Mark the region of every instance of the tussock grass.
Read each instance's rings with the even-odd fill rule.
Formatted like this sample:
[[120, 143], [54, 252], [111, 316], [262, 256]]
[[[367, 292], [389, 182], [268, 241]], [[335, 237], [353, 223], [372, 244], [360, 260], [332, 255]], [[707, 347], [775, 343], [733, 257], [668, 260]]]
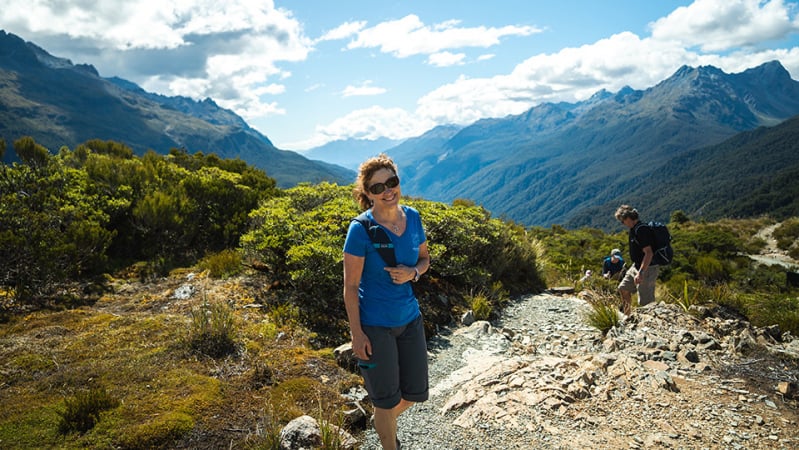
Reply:
[[699, 293], [694, 291], [693, 295], [689, 294], [689, 288], [688, 281], [684, 279], [684, 284], [683, 289], [680, 295], [676, 295], [670, 292], [668, 294], [668, 300], [670, 303], [674, 303], [678, 305], [686, 312], [690, 310], [692, 306], [699, 304]]
[[589, 305], [589, 308], [581, 313], [583, 319], [586, 324], [595, 328], [604, 335], [613, 328], [618, 326], [620, 322], [620, 316], [616, 299], [595, 291], [583, 291]]
[[470, 304], [476, 320], [487, 320], [490, 316], [493, 309], [486, 295], [482, 294], [476, 294], [469, 299]]
[[203, 302], [191, 312], [191, 323], [189, 341], [190, 349], [214, 358], [228, 356], [236, 351], [234, 316], [232, 308], [227, 304], [221, 301], [209, 303], [205, 296]]
[[64, 411], [59, 411], [60, 419], [58, 429], [61, 434], [68, 434], [73, 432], [84, 433], [94, 427], [96, 423], [100, 421], [100, 414], [104, 411], [115, 408], [119, 405], [119, 401], [108, 394], [104, 387], [94, 388], [87, 391], [78, 391], [73, 396], [66, 398], [64, 402], [65, 406]]

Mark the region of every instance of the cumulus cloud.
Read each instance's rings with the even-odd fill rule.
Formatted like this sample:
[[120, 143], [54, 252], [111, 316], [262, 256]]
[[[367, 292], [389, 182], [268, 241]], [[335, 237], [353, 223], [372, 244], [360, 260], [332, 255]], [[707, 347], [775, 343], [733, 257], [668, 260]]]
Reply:
[[678, 61], [687, 65], [700, 60], [694, 55], [677, 47], [663, 45], [650, 39], [641, 39], [633, 33], [623, 32], [585, 46], [564, 49], [556, 53], [536, 55], [518, 64], [511, 73], [485, 78], [472, 78], [462, 77], [451, 83], [439, 87], [419, 99], [416, 114], [439, 123], [468, 124], [485, 117], [501, 117], [511, 114], [519, 114], [540, 103], [566, 101], [572, 102], [588, 98], [600, 89], [615, 91], [627, 85], [637, 88], [644, 88], [653, 85], [675, 70]]
[[357, 34], [356, 38], [348, 44], [347, 49], [368, 48], [379, 48], [381, 52], [388, 53], [400, 58], [421, 54], [434, 54], [447, 50], [471, 47], [487, 48], [499, 44], [501, 38], [508, 36], [528, 36], [543, 31], [538, 28], [530, 26], [476, 27], [459, 27], [459, 21], [451, 20], [430, 26], [423, 23], [417, 15], [408, 15], [400, 19], [383, 22], [372, 27], [361, 29]]
[[790, 17], [792, 12], [783, 0], [697, 0], [690, 5], [678, 8], [667, 16], [658, 20], [651, 24], [653, 40], [672, 41], [679, 45], [687, 47], [697, 47], [706, 52], [723, 51], [738, 47], [754, 46], [763, 41], [782, 38], [799, 30], [799, 20]]
[[365, 27], [367, 21], [358, 21], [354, 22], [347, 22], [323, 34], [317, 41], [327, 41], [344, 39], [357, 34], [361, 30]]
[[463, 65], [466, 55], [463, 53], [440, 52], [432, 54], [428, 57], [428, 63], [431, 65], [441, 67], [445, 67], [457, 65]]

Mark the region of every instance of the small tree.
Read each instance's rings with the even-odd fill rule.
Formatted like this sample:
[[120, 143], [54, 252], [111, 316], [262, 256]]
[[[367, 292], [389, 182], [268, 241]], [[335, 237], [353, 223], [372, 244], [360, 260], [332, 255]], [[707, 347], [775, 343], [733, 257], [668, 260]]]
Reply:
[[25, 164], [35, 169], [38, 169], [46, 167], [50, 158], [50, 153], [46, 148], [36, 143], [32, 137], [27, 136], [21, 138], [14, 142], [14, 149], [21, 161]]

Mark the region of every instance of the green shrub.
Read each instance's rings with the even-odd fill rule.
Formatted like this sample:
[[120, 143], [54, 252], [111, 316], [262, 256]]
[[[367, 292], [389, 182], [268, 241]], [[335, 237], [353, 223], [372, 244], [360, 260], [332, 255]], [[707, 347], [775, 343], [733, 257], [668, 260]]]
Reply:
[[799, 240], [799, 218], [792, 218], [784, 221], [777, 227], [773, 230], [773, 236], [777, 241], [778, 247], [783, 250], [787, 250]]
[[698, 276], [709, 282], [715, 282], [723, 280], [726, 276], [726, 273], [722, 264], [716, 257], [709, 255], [703, 255], [696, 258], [695, 268]]
[[[23, 165], [3, 166], [3, 187], [0, 191], [0, 260], [0, 286], [12, 287], [16, 298], [26, 303], [40, 302], [42, 297], [46, 297], [57, 291], [60, 284], [68, 280], [101, 270], [106, 262], [106, 250], [111, 242], [113, 233], [107, 229], [110, 216], [103, 210], [109, 200], [107, 196], [97, 192], [84, 172], [64, 166], [59, 159], [46, 156], [34, 166]], [[29, 156], [35, 161], [39, 152], [35, 151]]]
[[191, 317], [189, 345], [193, 350], [211, 357], [223, 357], [236, 351], [236, 345], [234, 339], [235, 335], [233, 309], [224, 302], [210, 303], [205, 299], [199, 307], [192, 310]]
[[108, 394], [104, 387], [76, 392], [73, 396], [65, 399], [65, 410], [58, 412], [60, 418], [58, 428], [60, 434], [68, 434], [73, 432], [84, 433], [93, 428], [100, 419], [101, 412], [115, 408], [119, 405], [119, 401]]
[[[251, 214], [252, 228], [242, 236], [241, 245], [245, 260], [268, 267], [267, 284], [277, 287], [272, 292], [278, 299], [276, 303], [289, 303], [298, 306], [303, 325], [317, 332], [320, 342], [335, 343], [347, 334], [347, 318], [341, 299], [341, 289], [343, 282], [342, 248], [351, 220], [360, 213], [351, 196], [352, 187], [323, 183], [314, 186], [302, 185], [284, 191], [284, 195], [269, 200]], [[457, 202], [452, 207], [442, 203], [408, 198], [406, 204], [420, 212], [425, 229], [432, 261], [431, 269], [414, 288], [425, 309], [461, 306], [454, 301], [446, 306], [437, 306], [439, 302], [424, 302], [424, 298], [444, 295], [451, 299], [464, 299], [468, 292], [486, 292], [495, 307], [501, 305], [509, 295], [539, 291], [545, 287], [536, 262], [541, 248], [523, 227], [492, 218], [485, 209], [466, 202]], [[424, 311], [427, 319], [450, 317], [449, 311]], [[504, 293], [491, 294], [495, 287]]]
[[237, 251], [233, 249], [227, 249], [220, 252], [206, 255], [203, 259], [199, 261], [198, 266], [201, 270], [207, 270], [211, 278], [227, 278], [236, 275], [242, 271], [242, 261], [241, 254]]
[[300, 310], [298, 306], [290, 304], [281, 304], [273, 306], [269, 311], [268, 314], [274, 323], [281, 327], [292, 327], [300, 324]]
[[761, 327], [777, 324], [782, 332], [789, 331], [793, 335], [799, 335], [799, 298], [786, 296], [765, 296], [754, 298], [746, 305], [747, 315], [753, 325]]
[[[607, 235], [599, 229], [585, 228], [569, 231], [555, 224], [549, 229], [534, 227], [529, 231], [530, 235], [544, 246], [543, 271], [546, 275], [547, 285], [574, 285], [584, 274], [587, 269], [591, 269], [596, 276], [601, 274], [603, 260], [613, 248], [620, 248], [624, 252], [628, 241], [626, 233], [622, 231], [611, 235]], [[602, 278], [595, 276], [591, 279]]]

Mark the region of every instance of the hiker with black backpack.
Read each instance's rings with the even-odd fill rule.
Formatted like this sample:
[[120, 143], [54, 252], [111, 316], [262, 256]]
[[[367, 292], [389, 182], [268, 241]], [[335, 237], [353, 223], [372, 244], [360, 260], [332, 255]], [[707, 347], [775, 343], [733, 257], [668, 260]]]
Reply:
[[401, 192], [397, 166], [387, 155], [382, 154], [361, 163], [353, 194], [364, 212], [351, 221], [344, 246], [344, 301], [350, 328], [353, 352], [356, 357], [370, 400], [374, 406], [374, 426], [384, 449], [392, 450], [401, 446], [397, 437], [397, 417], [416, 402], [426, 401], [429, 396], [427, 350], [421, 311], [411, 285], [429, 268], [430, 260], [426, 237], [418, 210], [400, 204]]
[[632, 311], [632, 292], [638, 292], [638, 305], [643, 306], [654, 302], [656, 281], [659, 273], [659, 263], [666, 261], [655, 258], [656, 252], [662, 248], [657, 245], [655, 231], [651, 223], [640, 222], [638, 210], [628, 205], [620, 205], [615, 214], [615, 218], [629, 229], [629, 245], [631, 259], [633, 263], [627, 271], [618, 286], [622, 301], [621, 309], [623, 313], [629, 315]]

